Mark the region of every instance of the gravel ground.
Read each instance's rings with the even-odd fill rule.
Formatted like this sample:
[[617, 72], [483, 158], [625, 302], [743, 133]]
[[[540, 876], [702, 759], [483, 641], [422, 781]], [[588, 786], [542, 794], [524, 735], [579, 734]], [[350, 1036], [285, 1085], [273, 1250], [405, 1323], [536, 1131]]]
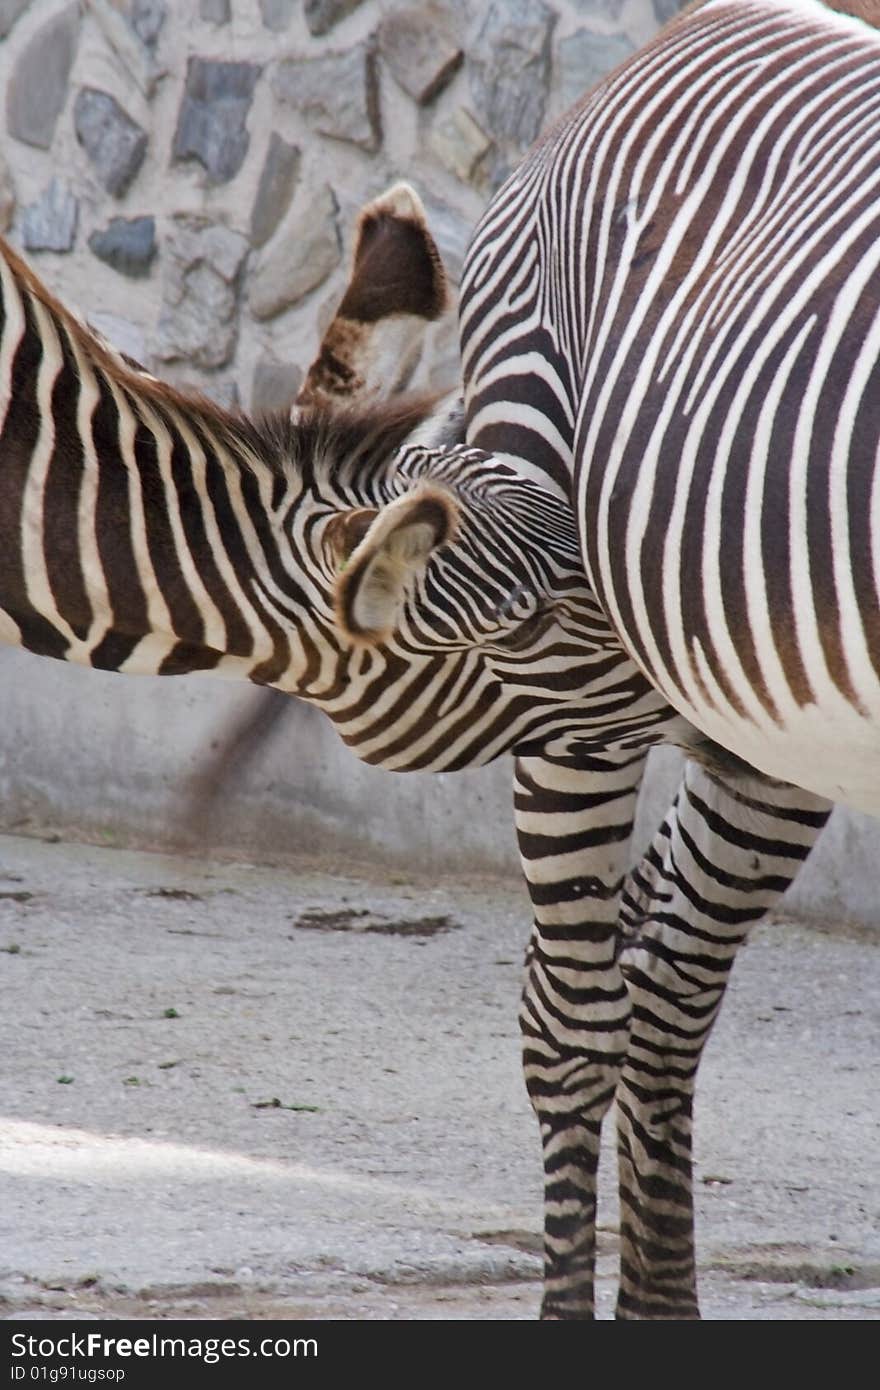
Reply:
[[[516, 1013], [528, 912], [522, 888], [512, 883], [428, 884], [397, 875], [355, 877], [305, 865], [300, 872], [7, 837], [0, 838], [0, 1307], [7, 1317], [304, 1317], [358, 1319], [502, 1319], [535, 1317], [539, 1302], [541, 1182], [538, 1138], [520, 1080]], [[697, 1117], [697, 1196], [703, 1314], [714, 1319], [863, 1319], [880, 1317], [880, 1110], [877, 1087], [880, 932], [779, 922], [758, 931], [742, 955], [703, 1069]], [[612, 1316], [616, 1246], [613, 1154], [603, 1163], [599, 1315]]]

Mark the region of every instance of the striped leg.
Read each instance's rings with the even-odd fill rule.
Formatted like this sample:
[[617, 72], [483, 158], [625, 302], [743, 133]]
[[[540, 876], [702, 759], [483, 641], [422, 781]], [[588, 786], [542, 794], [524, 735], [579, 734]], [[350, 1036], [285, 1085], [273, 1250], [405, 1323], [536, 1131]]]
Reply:
[[830, 812], [828, 803], [809, 793], [748, 778], [725, 783], [689, 762], [679, 794], [646, 855], [626, 882], [621, 913], [624, 929], [635, 933], [621, 960], [632, 1004], [630, 1043], [617, 1094], [621, 1227], [621, 1278], [617, 1315], [622, 1318], [699, 1318], [694, 1258], [691, 1133], [694, 1084], [702, 1051], [717, 1013], [736, 953], [750, 926], [778, 901], [809, 852]]
[[643, 752], [595, 756], [527, 757], [516, 760], [515, 811], [521, 857], [534, 909], [535, 923], [529, 950], [521, 1019], [526, 1085], [541, 1127], [545, 1170], [545, 1290], [542, 1317], [558, 1319], [592, 1318], [594, 1311], [596, 1180], [601, 1122], [613, 1098], [628, 1041], [629, 1001], [618, 963], [618, 908], [625, 874], [636, 799], [644, 765]]

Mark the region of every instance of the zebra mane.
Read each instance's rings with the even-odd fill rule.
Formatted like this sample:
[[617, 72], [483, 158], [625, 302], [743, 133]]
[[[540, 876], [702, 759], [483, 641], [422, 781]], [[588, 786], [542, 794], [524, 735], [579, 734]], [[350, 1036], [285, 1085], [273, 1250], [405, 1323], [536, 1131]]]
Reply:
[[338, 482], [342, 485], [361, 479], [373, 469], [382, 467], [425, 421], [430, 418], [443, 396], [436, 394], [407, 394], [371, 404], [340, 407], [317, 404], [291, 413], [282, 411], [268, 414], [253, 420], [244, 415], [227, 417], [227, 426], [239, 442], [262, 463], [271, 468], [292, 466], [307, 485], [316, 481]]
[[62, 336], [72, 340], [90, 365], [128, 397], [131, 403], [192, 429], [234, 463], [260, 473], [264, 468], [279, 476], [293, 469], [308, 484], [320, 478], [348, 483], [385, 464], [410, 435], [431, 416], [443, 394], [401, 395], [373, 404], [330, 405], [316, 404], [292, 412], [280, 411], [252, 418], [243, 412], [220, 405], [195, 388], [179, 387], [153, 376], [147, 369], [118, 351], [76, 313], [60, 302], [10, 245], [0, 237], [0, 252], [24, 296], [38, 301], [50, 315]]

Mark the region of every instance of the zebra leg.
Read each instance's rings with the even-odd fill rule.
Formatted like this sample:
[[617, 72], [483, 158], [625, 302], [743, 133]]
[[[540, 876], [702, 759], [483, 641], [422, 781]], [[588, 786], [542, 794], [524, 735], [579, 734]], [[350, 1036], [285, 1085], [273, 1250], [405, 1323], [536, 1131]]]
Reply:
[[645, 760], [643, 751], [622, 753], [517, 758], [514, 803], [520, 854], [534, 909], [534, 927], [527, 956], [521, 1019], [525, 1080], [542, 1132], [545, 1175], [545, 1289], [541, 1317], [556, 1319], [593, 1318], [597, 1164], [601, 1122], [612, 1100], [628, 1042], [630, 1004], [618, 962], [618, 913], [637, 795]]
[[617, 1310], [618, 1318], [699, 1318], [694, 1251], [691, 1137], [694, 1084], [702, 1051], [718, 1011], [735, 955], [750, 926], [776, 904], [806, 858], [830, 812], [830, 804], [811, 793], [745, 776], [725, 782], [689, 761], [677, 798], [646, 854], [625, 884], [621, 914], [624, 935], [631, 935], [621, 960], [632, 1006], [630, 1042], [617, 1093], [621, 1232], [621, 1278]]

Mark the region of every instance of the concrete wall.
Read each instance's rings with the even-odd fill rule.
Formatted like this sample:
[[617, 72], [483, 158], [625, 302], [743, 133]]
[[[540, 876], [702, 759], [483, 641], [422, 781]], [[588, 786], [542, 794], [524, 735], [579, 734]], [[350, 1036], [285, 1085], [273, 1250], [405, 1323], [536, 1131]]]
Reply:
[[[112, 340], [168, 378], [195, 383], [219, 399], [253, 408], [283, 404], [295, 390], [344, 283], [356, 210], [397, 178], [410, 178], [423, 194], [448, 267], [456, 281], [470, 229], [492, 190], [543, 126], [678, 8], [676, 0], [437, 0], [174, 0], [0, 0], [0, 226], [57, 292], [88, 315]], [[213, 847], [263, 859], [314, 853], [435, 873], [488, 870], [517, 873], [509, 803], [509, 764], [448, 777], [393, 776], [357, 764], [317, 713], [292, 702], [256, 761], [235, 776], [208, 823], [195, 827], [187, 788], [209, 752], [229, 746], [229, 730], [259, 693], [204, 680], [136, 680], [72, 669], [13, 651], [0, 651], [5, 694], [0, 729], [0, 826], [74, 833], [104, 842], [174, 847], [200, 830]], [[794, 900], [802, 911], [876, 921], [872, 868], [880, 856], [878, 830], [858, 817], [838, 813]], [[456, 329], [450, 320], [433, 332], [421, 379], [442, 386], [456, 374]], [[661, 815], [675, 783], [675, 758], [657, 758], [640, 835]]]
[[[0, 748], [0, 827], [22, 833], [74, 835], [101, 844], [219, 852], [270, 863], [301, 856], [318, 856], [343, 870], [376, 863], [408, 876], [490, 872], [519, 876], [510, 804], [511, 761], [507, 757], [485, 769], [453, 774], [390, 774], [359, 763], [318, 711], [280, 695], [281, 715], [256, 757], [240, 771], [233, 769], [210, 812], [194, 796], [205, 768], [232, 746], [235, 727], [265, 695], [250, 688], [204, 678], [135, 678], [82, 670], [11, 649], [0, 649], [0, 671], [4, 692]], [[875, 926], [880, 918], [876, 891], [880, 833], [877, 823], [838, 808], [790, 896], [790, 907], [802, 915], [834, 922], [844, 919]], [[637, 826], [636, 845], [644, 846], [674, 795], [681, 761], [673, 750], [654, 752]]]

